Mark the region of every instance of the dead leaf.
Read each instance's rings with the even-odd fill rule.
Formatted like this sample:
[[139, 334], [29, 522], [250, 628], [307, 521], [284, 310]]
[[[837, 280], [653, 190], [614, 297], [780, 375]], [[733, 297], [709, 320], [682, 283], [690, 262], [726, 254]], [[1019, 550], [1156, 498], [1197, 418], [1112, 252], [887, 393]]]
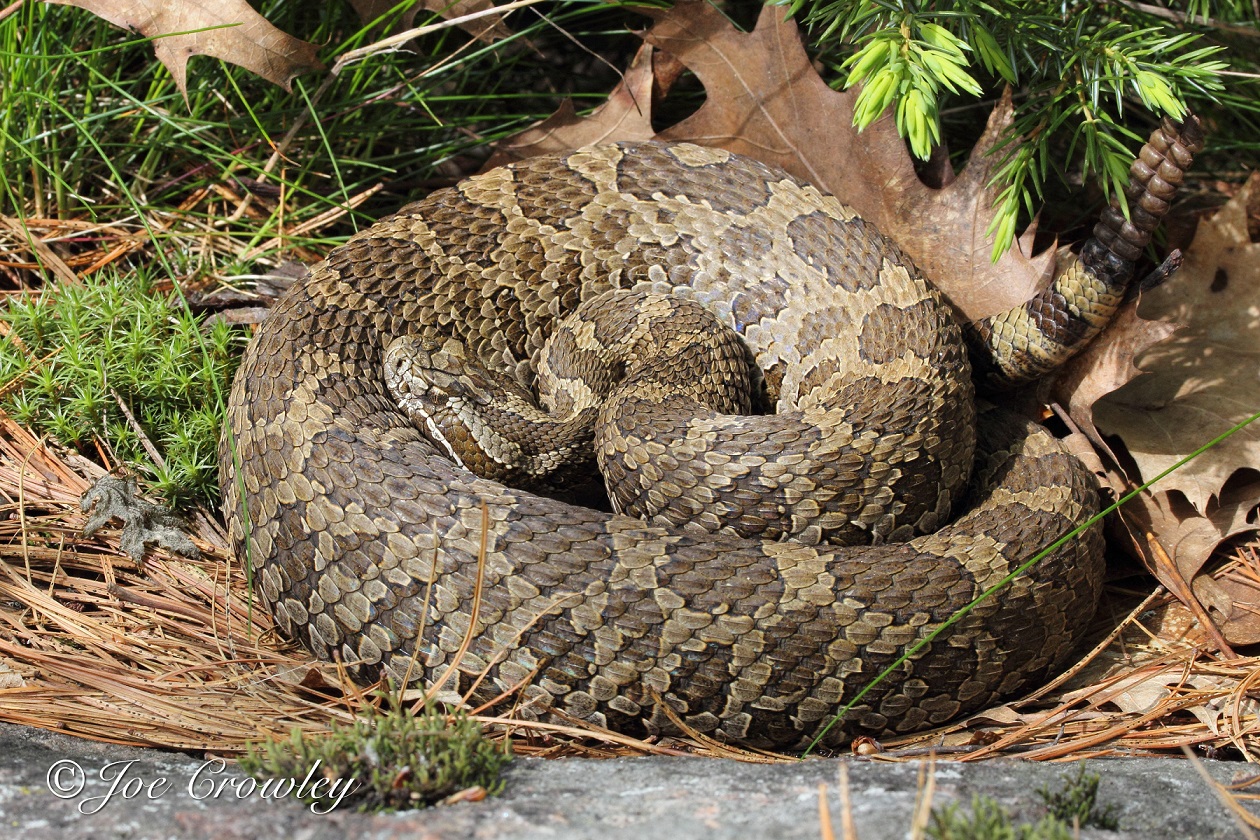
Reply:
[[[1122, 520], [1134, 536], [1134, 543], [1146, 565], [1158, 579], [1201, 617], [1205, 615], [1230, 645], [1247, 645], [1260, 641], [1260, 576], [1231, 575], [1216, 579], [1202, 570], [1223, 541], [1257, 529], [1260, 503], [1260, 479], [1233, 483], [1212, 499], [1205, 513], [1198, 512], [1180, 492], [1144, 494], [1130, 501], [1121, 511]], [[1151, 538], [1156, 539], [1173, 568], [1148, 543]]]
[[[1157, 667], [1140, 669], [1121, 679], [1104, 691], [1090, 696], [1090, 702], [1095, 705], [1110, 703], [1122, 711], [1140, 715], [1151, 714], [1175, 696], [1197, 695], [1203, 699], [1201, 703], [1189, 705], [1186, 709], [1214, 734], [1218, 732], [1218, 722], [1229, 702], [1232, 684], [1230, 680], [1207, 674], [1186, 674], [1180, 669]], [[1247, 702], [1248, 710], [1254, 714], [1255, 702]]]
[[[1256, 179], [1214, 218], [1202, 224], [1179, 269], [1166, 283], [1125, 306], [1113, 324], [1054, 380], [1051, 391], [1100, 450], [1111, 452], [1102, 433], [1118, 435], [1145, 479], [1152, 478], [1206, 442], [1260, 410], [1260, 344], [1255, 331], [1260, 318], [1260, 248], [1247, 237], [1247, 219], [1260, 194], [1253, 191], [1260, 179]], [[1217, 646], [1260, 643], [1260, 575], [1231, 575], [1218, 579], [1204, 573], [1204, 566], [1223, 541], [1256, 530], [1260, 488], [1255, 472], [1260, 452], [1257, 432], [1248, 427], [1160, 481], [1153, 490], [1130, 502], [1120, 515], [1132, 538], [1131, 547], [1156, 577], [1205, 623]], [[1117, 496], [1135, 486], [1117, 473], [1107, 473]]]
[[641, 47], [621, 81], [605, 101], [589, 115], [582, 117], [576, 115], [571, 100], [566, 100], [557, 111], [544, 121], [518, 134], [501, 144], [482, 170], [489, 169], [511, 162], [550, 152], [561, 152], [596, 143], [618, 140], [650, 140], [654, 134], [651, 123], [652, 90], [654, 81], [653, 48], [646, 44]]
[[316, 696], [331, 697], [338, 696], [343, 693], [336, 670], [326, 663], [311, 663], [280, 668], [274, 672], [273, 678], [279, 683], [284, 684], [302, 692]]
[[1178, 569], [1187, 580], [1192, 580], [1198, 575], [1214, 550], [1225, 540], [1254, 529], [1256, 508], [1260, 503], [1260, 480], [1230, 488], [1218, 502], [1215, 498], [1206, 515], [1199, 514], [1180, 493], [1164, 493], [1144, 498], [1141, 509], [1125, 509], [1141, 524], [1146, 525], [1148, 530], [1159, 535], [1161, 543], [1170, 555], [1175, 555]]
[[7, 662], [0, 660], [0, 689], [10, 689], [23, 687], [27, 684], [21, 673], [11, 668]]
[[[418, 13], [422, 11], [433, 12], [448, 20], [492, 8], [495, 4], [490, 0], [421, 0], [404, 13], [398, 21], [397, 29], [411, 28]], [[503, 21], [502, 16], [493, 15], [461, 23], [460, 27], [480, 40], [490, 43], [510, 36], [514, 33]], [[397, 0], [350, 0], [352, 6], [365, 24], [374, 21], [398, 5]]]
[[1167, 669], [1162, 669], [1152, 675], [1139, 672], [1115, 685], [1106, 697], [1106, 702], [1111, 702], [1123, 711], [1139, 714], [1145, 714], [1153, 710], [1172, 694], [1170, 687], [1181, 683], [1183, 675], [1176, 673], [1169, 673]]
[[44, 0], [50, 3], [75, 6], [86, 10], [118, 26], [152, 38], [156, 56], [170, 72], [180, 92], [186, 96], [187, 60], [193, 55], [208, 55], [239, 65], [288, 90], [292, 79], [301, 74], [325, 66], [317, 59], [314, 45], [288, 35], [270, 24], [243, 0]]
[[889, 112], [860, 134], [851, 126], [856, 89], [841, 93], [831, 90], [814, 69], [801, 43], [798, 29], [777, 5], [764, 7], [754, 32], [739, 33], [717, 9], [702, 0], [684, 0], [668, 10], [646, 10], [657, 22], [645, 36], [648, 42], [674, 55], [700, 79], [706, 89], [707, 100], [692, 116], [659, 134], [657, 139], [690, 142], [725, 148], [778, 166], [842, 199], [896, 242], [969, 320], [987, 317], [1026, 302], [1049, 281], [1053, 248], [1030, 260], [1022, 251], [1032, 243], [1029, 233], [996, 264], [991, 263], [987, 229], [994, 216], [993, 191], [986, 186], [996, 158], [986, 155], [1012, 119], [1009, 95], [997, 105], [967, 167], [955, 178], [942, 174], [943, 189], [931, 189], [920, 180]]
[[965, 719], [964, 723], [968, 726], [985, 725], [1010, 726], [1024, 721], [1025, 716], [1012, 708], [1010, 704], [1002, 704], [984, 710]]
[[[1230, 644], [1241, 646], [1260, 643], [1260, 578], [1253, 567], [1248, 575], [1235, 575], [1227, 574], [1221, 577], [1202, 575], [1191, 583], [1195, 596], [1208, 611], [1210, 617]], [[1255, 530], [1257, 524], [1253, 511], [1246, 525], [1238, 528], [1237, 533]]]
[[[1165, 284], [1146, 294], [1138, 306], [1138, 315], [1186, 325], [1168, 339], [1140, 353], [1134, 364], [1145, 373], [1094, 403], [1093, 418], [1101, 430], [1121, 437], [1145, 479], [1150, 479], [1212, 439], [1260, 410], [1260, 245], [1249, 240], [1246, 216], [1260, 210], [1260, 175], [1254, 175], [1242, 191], [1213, 218], [1201, 224], [1180, 271]], [[1252, 424], [1160, 481], [1159, 491], [1180, 490], [1199, 512], [1207, 512], [1209, 504], [1238, 468], [1260, 466], [1260, 428]]]

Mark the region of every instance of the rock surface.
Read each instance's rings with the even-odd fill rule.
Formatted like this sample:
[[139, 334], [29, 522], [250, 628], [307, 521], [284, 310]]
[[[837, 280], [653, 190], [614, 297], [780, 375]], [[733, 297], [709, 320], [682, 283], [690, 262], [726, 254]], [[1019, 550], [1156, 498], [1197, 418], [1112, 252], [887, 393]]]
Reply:
[[[507, 787], [500, 797], [427, 810], [372, 816], [344, 809], [318, 815], [300, 802], [239, 795], [236, 785], [253, 786], [240, 771], [183, 754], [110, 746], [29, 728], [0, 724], [0, 832], [16, 838], [227, 838], [286, 837], [318, 840], [344, 837], [517, 840], [607, 840], [667, 837], [672, 840], [772, 838], [820, 840], [819, 789], [825, 785], [835, 837], [843, 837], [838, 782], [840, 759], [810, 760], [792, 764], [761, 765], [697, 758], [642, 758], [599, 761], [516, 759], [507, 772]], [[1080, 837], [1100, 840], [1182, 838], [1214, 840], [1241, 836], [1235, 819], [1188, 761], [1144, 758], [1090, 761], [1088, 767], [1102, 776], [1098, 800], [1115, 806], [1120, 830], [1085, 829]], [[1037, 788], [1058, 789], [1072, 766], [1001, 760], [971, 764], [937, 761], [933, 804], [970, 803], [973, 794], [989, 794], [1021, 820], [1034, 821], [1045, 813]], [[906, 839], [919, 790], [922, 764], [846, 759], [854, 816], [859, 840]], [[1247, 764], [1204, 761], [1210, 775], [1222, 783], [1244, 774]]]

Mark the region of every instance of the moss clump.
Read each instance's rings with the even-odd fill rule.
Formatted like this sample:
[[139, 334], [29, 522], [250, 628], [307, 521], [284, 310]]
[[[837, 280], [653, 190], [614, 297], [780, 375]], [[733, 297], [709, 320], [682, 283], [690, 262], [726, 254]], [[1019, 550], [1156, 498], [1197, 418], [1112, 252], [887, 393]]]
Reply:
[[933, 810], [927, 835], [935, 840], [1073, 840], [1078, 834], [1077, 827], [1094, 826], [1108, 830], [1116, 830], [1118, 826], [1113, 805], [1100, 810], [1097, 806], [1098, 775], [1085, 773], [1084, 762], [1080, 762], [1075, 776], [1062, 776], [1062, 788], [1056, 792], [1042, 787], [1038, 792], [1049, 810], [1048, 814], [1035, 824], [1015, 824], [1006, 810], [992, 798], [979, 796], [973, 798], [970, 812], [964, 812], [953, 803]]
[[965, 812], [952, 803], [933, 810], [927, 836], [936, 840], [1073, 840], [1075, 835], [1069, 826], [1052, 815], [1047, 815], [1035, 824], [1016, 825], [1005, 808], [989, 797], [975, 796], [972, 801], [970, 812]]
[[416, 716], [391, 697], [384, 708], [359, 718], [347, 727], [333, 723], [329, 734], [317, 736], [303, 735], [296, 729], [287, 741], [271, 741], [259, 746], [252, 745], [238, 763], [246, 772], [258, 779], [306, 779], [312, 774], [326, 779], [355, 780], [354, 786], [343, 798], [326, 789], [315, 797], [300, 789], [294, 792], [320, 812], [349, 803], [366, 812], [427, 807], [463, 790], [480, 786], [492, 795], [502, 790], [501, 770], [511, 759], [510, 741], [492, 742], [483, 735], [479, 724], [460, 711], [447, 715], [431, 707]]
[[1108, 830], [1116, 830], [1119, 822], [1114, 815], [1115, 808], [1113, 804], [1100, 809], [1097, 805], [1097, 795], [1100, 778], [1098, 774], [1086, 772], [1084, 761], [1077, 765], [1077, 775], [1062, 777], [1063, 788], [1056, 792], [1044, 787], [1038, 790], [1038, 794], [1044, 801], [1051, 814], [1068, 825], [1092, 826]]
[[[0, 319], [7, 327], [7, 340], [0, 342], [0, 383], [15, 383], [0, 403], [16, 421], [94, 456], [98, 454], [95, 444], [148, 479], [148, 486], [174, 505], [217, 501], [217, 445], [229, 382], [248, 337], [247, 332], [218, 321], [208, 326], [173, 295], [154, 293], [152, 281], [143, 273], [106, 273], [79, 286], [62, 285], [10, 300], [0, 311]], [[135, 427], [126, 416], [123, 405], [165, 461], [163, 467], [153, 463]]]

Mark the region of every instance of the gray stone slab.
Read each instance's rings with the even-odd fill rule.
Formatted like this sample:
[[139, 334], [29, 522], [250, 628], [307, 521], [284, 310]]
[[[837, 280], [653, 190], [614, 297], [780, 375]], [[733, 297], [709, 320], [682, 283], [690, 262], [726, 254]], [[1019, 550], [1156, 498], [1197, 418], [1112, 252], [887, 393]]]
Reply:
[[[319, 840], [345, 837], [524, 840], [609, 840], [651, 838], [675, 840], [772, 838], [820, 840], [819, 785], [825, 783], [837, 838], [839, 834], [838, 758], [768, 766], [699, 758], [642, 758], [599, 761], [517, 759], [508, 770], [506, 792], [486, 801], [390, 815], [366, 815], [344, 810], [318, 815], [297, 801], [237, 796], [237, 785], [247, 778], [238, 771], [183, 754], [109, 746], [35, 729], [0, 724], [0, 836], [23, 838], [234, 838], [285, 837]], [[1100, 801], [1116, 805], [1120, 831], [1084, 830], [1082, 838], [1208, 840], [1240, 837], [1237, 824], [1188, 761], [1173, 759], [1092, 760], [1088, 767], [1101, 775]], [[1044, 812], [1036, 790], [1043, 786], [1055, 787], [1072, 766], [999, 760], [971, 764], [937, 761], [933, 803], [970, 802], [973, 793], [993, 796], [1019, 818], [1035, 820]], [[920, 763], [889, 763], [846, 758], [859, 840], [906, 838], [920, 782]], [[1249, 768], [1244, 764], [1206, 761], [1210, 775], [1225, 783]]]

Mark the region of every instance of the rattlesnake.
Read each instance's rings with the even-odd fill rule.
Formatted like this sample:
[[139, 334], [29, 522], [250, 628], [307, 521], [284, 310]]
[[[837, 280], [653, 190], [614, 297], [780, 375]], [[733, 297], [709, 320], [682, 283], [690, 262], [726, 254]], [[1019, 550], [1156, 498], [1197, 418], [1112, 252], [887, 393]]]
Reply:
[[[233, 386], [221, 458], [226, 514], [237, 550], [257, 569], [256, 586], [283, 629], [322, 658], [340, 658], [363, 677], [436, 677], [457, 661], [455, 686], [482, 699], [510, 695], [520, 716], [575, 718], [630, 731], [672, 730], [678, 723], [726, 740], [793, 747], [807, 742], [875, 676], [994, 582], [1098, 509], [1092, 478], [1043, 428], [999, 414], [980, 422], [978, 453], [967, 355], [951, 311], [894, 245], [840, 202], [770, 167], [711, 148], [647, 143], [604, 145], [501, 167], [435, 193], [352, 237], [290, 290], [255, 336]], [[770, 424], [762, 445], [728, 452], [711, 420], [676, 420], [667, 446], [647, 431], [607, 450], [612, 464], [645, 463], [666, 488], [635, 491], [656, 501], [657, 524], [576, 506], [477, 477], [462, 466], [445, 435], [468, 435], [427, 417], [411, 422], [394, 402], [415, 348], [456, 352], [527, 387], [533, 384], [547, 335], [581, 304], [620, 287], [702, 306], [735, 332], [778, 415], [737, 422]], [[1028, 685], [1061, 663], [1094, 611], [1102, 570], [1101, 537], [1096, 526], [1054, 552], [904, 662], [849, 710], [827, 740], [931, 727]], [[1134, 167], [1134, 227], [1112, 210], [1068, 273], [1021, 311], [967, 326], [987, 378], [1002, 381], [1038, 372], [1096, 333], [1125, 292], [1133, 264], [1197, 145], [1197, 128], [1164, 125]], [[678, 499], [694, 483], [703, 497], [743, 516], [724, 519]], [[772, 520], [771, 535], [796, 534], [795, 542], [753, 535], [748, 518]], [[743, 479], [769, 493], [744, 503]], [[855, 538], [882, 544], [850, 547], [829, 544]], [[385, 383], [386, 353], [399, 374]]]

